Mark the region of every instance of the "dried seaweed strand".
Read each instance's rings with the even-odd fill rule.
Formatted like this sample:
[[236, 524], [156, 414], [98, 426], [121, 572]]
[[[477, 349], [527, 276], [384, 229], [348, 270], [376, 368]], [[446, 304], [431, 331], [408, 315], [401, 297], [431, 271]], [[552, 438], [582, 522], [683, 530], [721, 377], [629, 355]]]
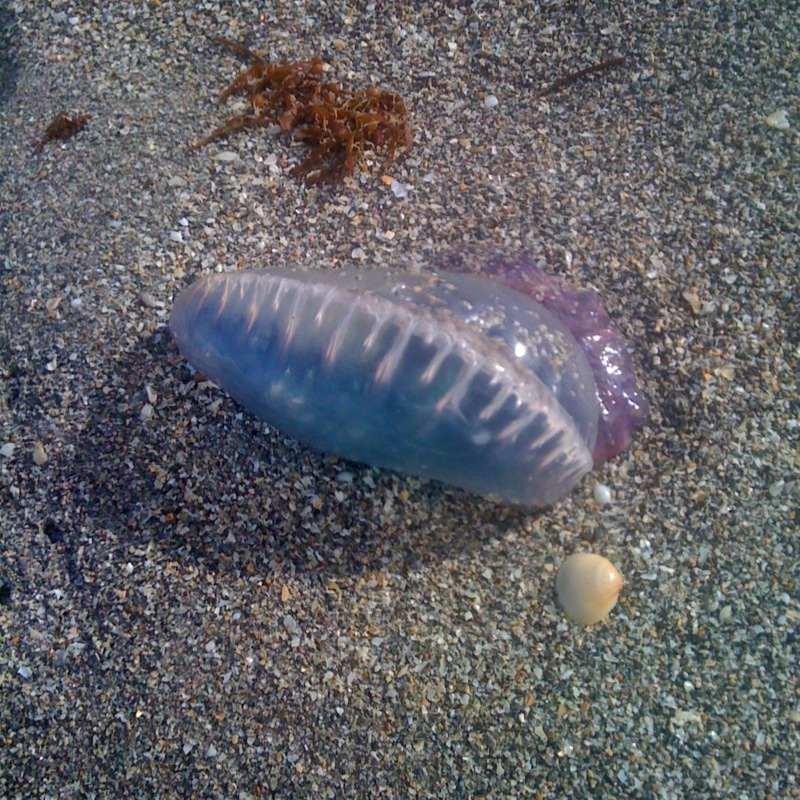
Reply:
[[239, 55], [243, 58], [254, 62], [266, 64], [266, 60], [259, 54], [248, 47], [243, 43], [220, 36], [211, 37], [213, 42], [226, 48]]
[[578, 81], [587, 76], [606, 71], [612, 68], [623, 64], [625, 60], [624, 57], [615, 57], [589, 66], [558, 79], [538, 93], [537, 97], [543, 97], [561, 90], [561, 89]]

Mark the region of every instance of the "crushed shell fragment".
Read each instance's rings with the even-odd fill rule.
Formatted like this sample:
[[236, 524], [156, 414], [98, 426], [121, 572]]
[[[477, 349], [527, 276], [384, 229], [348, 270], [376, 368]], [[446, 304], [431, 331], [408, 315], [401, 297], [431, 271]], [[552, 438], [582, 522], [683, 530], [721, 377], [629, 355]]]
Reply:
[[785, 109], [781, 109], [766, 117], [765, 121], [768, 126], [781, 131], [789, 130], [791, 126]]
[[33, 450], [33, 461], [38, 466], [42, 466], [47, 463], [48, 458], [44, 447], [41, 442], [37, 441], [34, 445]]
[[559, 570], [556, 580], [556, 591], [559, 602], [568, 618], [577, 623], [586, 626], [591, 625], [605, 618], [616, 604], [623, 585], [622, 577], [616, 567], [607, 559], [597, 554], [581, 552], [573, 554], [564, 561]]

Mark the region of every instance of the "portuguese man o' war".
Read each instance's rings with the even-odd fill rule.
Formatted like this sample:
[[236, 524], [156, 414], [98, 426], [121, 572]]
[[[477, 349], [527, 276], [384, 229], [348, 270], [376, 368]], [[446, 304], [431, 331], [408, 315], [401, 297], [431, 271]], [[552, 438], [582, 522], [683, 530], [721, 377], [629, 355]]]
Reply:
[[646, 405], [637, 391], [630, 358], [619, 333], [592, 292], [565, 288], [525, 260], [488, 262], [489, 277], [471, 273], [407, 273], [386, 269], [296, 270], [281, 268], [204, 276], [177, 296], [169, 323], [180, 352], [198, 370], [230, 394], [238, 403], [282, 432], [329, 454], [437, 480], [521, 507], [548, 506], [572, 488], [592, 467], [622, 450], [646, 417]]

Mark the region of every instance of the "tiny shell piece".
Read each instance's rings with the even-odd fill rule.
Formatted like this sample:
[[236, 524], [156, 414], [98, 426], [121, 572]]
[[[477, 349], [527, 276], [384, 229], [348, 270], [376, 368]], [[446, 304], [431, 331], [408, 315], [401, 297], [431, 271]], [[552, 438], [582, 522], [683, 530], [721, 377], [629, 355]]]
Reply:
[[783, 108], [767, 116], [765, 122], [771, 127], [782, 131], [789, 130], [790, 125], [787, 113]]
[[38, 441], [34, 443], [33, 452], [33, 461], [38, 466], [42, 466], [47, 463], [48, 458], [46, 452], [42, 443]]
[[622, 577], [616, 567], [607, 559], [597, 554], [581, 552], [569, 556], [560, 567], [556, 580], [556, 592], [559, 601], [569, 619], [584, 626], [591, 625], [605, 618], [616, 604], [623, 585]]

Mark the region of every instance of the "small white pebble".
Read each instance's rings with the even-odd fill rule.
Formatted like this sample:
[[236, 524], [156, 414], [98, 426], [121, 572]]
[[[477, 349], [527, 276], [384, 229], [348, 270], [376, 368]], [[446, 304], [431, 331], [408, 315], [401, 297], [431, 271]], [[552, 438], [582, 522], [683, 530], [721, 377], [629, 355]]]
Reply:
[[776, 498], [782, 494], [785, 485], [785, 481], [783, 479], [779, 479], [771, 484], [768, 488], [768, 493], [772, 498]]
[[497, 97], [493, 94], [490, 94], [484, 97], [484, 106], [488, 109], [493, 109], [498, 105], [499, 101]]
[[153, 416], [154, 410], [153, 406], [149, 403], [145, 403], [140, 412], [140, 419], [145, 422], [150, 420]]
[[790, 124], [786, 110], [781, 109], [766, 117], [765, 121], [767, 125], [775, 129], [783, 131], [790, 129]]
[[26, 680], [32, 676], [32, 671], [30, 667], [24, 665], [19, 667], [17, 671], [20, 676], [21, 677]]
[[173, 242], [183, 242], [183, 237], [181, 231], [171, 231], [170, 234], [170, 240]]
[[396, 179], [392, 179], [390, 186], [390, 188], [394, 196], [401, 199], [408, 196], [408, 187], [404, 184]]
[[16, 446], [14, 443], [8, 442], [3, 445], [0, 449], [0, 456], [6, 458], [10, 458], [13, 456]]
[[33, 461], [38, 466], [42, 466], [47, 463], [48, 459], [46, 452], [42, 443], [38, 441], [34, 444], [33, 451]]
[[288, 614], [283, 617], [283, 624], [286, 629], [291, 633], [296, 633], [298, 629], [297, 623], [293, 616]]
[[586, 626], [593, 624], [605, 618], [616, 604], [623, 585], [623, 580], [618, 570], [609, 560], [597, 554], [582, 552], [573, 554], [565, 560], [559, 569], [556, 581], [556, 590], [558, 599], [568, 618], [577, 623]]
[[365, 258], [366, 254], [362, 247], [355, 247], [351, 253], [351, 257], [355, 260], [361, 260]]
[[596, 482], [594, 486], [593, 494], [596, 501], [601, 506], [610, 504], [613, 499], [613, 493], [609, 486], [599, 482]]

